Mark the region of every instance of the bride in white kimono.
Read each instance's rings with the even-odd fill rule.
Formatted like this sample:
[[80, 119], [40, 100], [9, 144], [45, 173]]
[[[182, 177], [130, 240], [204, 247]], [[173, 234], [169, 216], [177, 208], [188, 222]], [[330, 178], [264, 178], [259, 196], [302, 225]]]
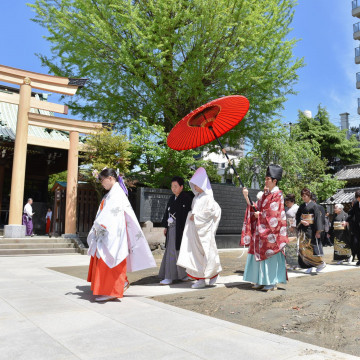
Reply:
[[210, 279], [209, 285], [215, 285], [218, 275], [222, 270], [215, 240], [215, 236], [221, 217], [221, 208], [214, 199], [209, 179], [204, 168], [199, 167], [190, 181], [190, 186], [195, 196], [192, 203], [192, 209], [188, 214], [183, 234], [177, 265], [185, 268], [188, 275], [192, 278], [197, 280], [192, 286], [192, 288], [203, 288], [206, 286], [205, 279]]
[[105, 168], [98, 177], [103, 187], [109, 191], [102, 200], [92, 228], [88, 235], [87, 241], [89, 246], [88, 253], [91, 257], [88, 276], [88, 281], [91, 282], [91, 289], [94, 295], [101, 295], [94, 300], [99, 301], [106, 301], [123, 297], [123, 293], [129, 285], [126, 275], [126, 271], [131, 272], [153, 267], [157, 267], [147, 241], [142, 231], [139, 223], [128, 199], [125, 193], [126, 188], [123, 183], [119, 184], [116, 172], [112, 169]]

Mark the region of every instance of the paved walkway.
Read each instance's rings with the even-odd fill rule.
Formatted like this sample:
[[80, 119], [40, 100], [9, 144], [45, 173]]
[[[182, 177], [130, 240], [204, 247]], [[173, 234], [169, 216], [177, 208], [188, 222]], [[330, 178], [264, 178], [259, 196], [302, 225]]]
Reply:
[[[78, 278], [48, 269], [50, 267], [88, 265], [88, 256], [74, 255], [56, 256], [1, 257], [0, 262], [0, 360], [52, 360], [95, 359], [99, 360], [130, 359], [164, 359], [168, 360], [177, 359], [237, 359], [266, 359], [295, 359], [359, 359], [359, 358], [221, 320], [178, 308], [151, 300], [149, 296], [196, 290], [190, 289], [190, 283], [167, 286], [150, 285], [144, 286], [131, 286], [122, 300], [101, 304], [93, 302], [93, 297], [86, 282]], [[242, 282], [241, 276], [229, 276], [221, 278], [219, 286], [230, 283]], [[353, 269], [349, 266], [329, 266], [323, 272]], [[301, 273], [290, 273], [291, 277], [305, 275]]]

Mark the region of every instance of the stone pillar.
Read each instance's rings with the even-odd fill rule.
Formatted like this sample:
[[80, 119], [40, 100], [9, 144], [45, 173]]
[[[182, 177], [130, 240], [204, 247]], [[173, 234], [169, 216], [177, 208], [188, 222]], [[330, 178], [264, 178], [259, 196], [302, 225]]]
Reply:
[[26, 160], [27, 150], [28, 128], [28, 112], [30, 111], [31, 89], [31, 82], [30, 78], [25, 78], [22, 85], [20, 87], [20, 96], [18, 110], [16, 133], [13, 162], [11, 186], [9, 220], [9, 225], [6, 225], [4, 229], [4, 237], [25, 237], [25, 227], [22, 223], [23, 201], [25, 180]]
[[76, 229], [77, 207], [77, 192], [78, 170], [78, 156], [79, 134], [77, 131], [70, 131], [69, 137], [70, 143], [70, 147], [68, 153], [68, 171], [67, 178], [66, 201], [65, 230], [65, 237], [76, 237]]

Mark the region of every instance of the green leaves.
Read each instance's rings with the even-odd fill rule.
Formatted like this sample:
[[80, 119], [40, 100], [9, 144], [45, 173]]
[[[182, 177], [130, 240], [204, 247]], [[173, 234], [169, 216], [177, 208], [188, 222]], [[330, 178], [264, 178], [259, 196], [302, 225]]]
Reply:
[[[297, 201], [301, 201], [300, 192], [302, 188], [307, 187], [315, 193], [316, 193], [319, 199], [323, 200], [332, 195], [337, 189], [342, 187], [344, 183], [333, 178], [327, 173], [328, 169], [326, 159], [321, 159], [321, 147], [316, 141], [309, 139], [299, 139], [294, 136], [290, 135], [288, 130], [280, 123], [275, 120], [263, 126], [262, 130], [257, 140], [253, 143], [251, 151], [240, 162], [238, 171], [245, 185], [250, 187], [252, 182], [257, 181], [260, 185], [261, 189], [264, 185], [264, 180], [267, 166], [272, 163], [278, 164], [282, 166], [284, 170], [283, 177], [279, 184], [284, 193], [291, 193], [295, 194]], [[290, 133], [293, 134], [293, 127]]]
[[329, 121], [329, 115], [324, 107], [319, 104], [317, 115], [313, 118], [306, 118], [300, 110], [298, 123], [292, 128], [292, 135], [295, 139], [302, 140], [310, 140], [317, 143], [319, 147], [321, 156], [326, 162], [333, 174], [343, 166], [349, 164], [354, 164], [360, 162], [360, 150], [355, 135], [347, 139], [347, 130], [341, 130]]
[[[288, 40], [296, 0], [141, 0], [34, 0], [32, 7], [35, 13], [35, 21], [48, 30], [47, 40], [51, 43], [52, 57], [39, 56], [42, 62], [54, 75], [88, 78], [88, 82], [68, 104], [73, 113], [80, 115], [85, 119], [112, 123], [118, 131], [130, 129], [132, 135], [130, 147], [131, 168], [142, 181], [150, 186], [167, 186], [172, 175], [181, 175], [187, 179], [191, 176], [190, 164], [201, 165], [193, 159], [195, 151], [175, 152], [166, 146], [166, 135], [177, 122], [192, 110], [209, 101], [227, 95], [237, 94], [246, 96], [250, 102], [250, 109], [245, 119], [230, 132], [223, 136], [222, 142], [234, 148], [244, 136], [258, 144], [257, 151], [264, 145], [266, 149], [264, 161], [277, 156], [269, 145], [270, 139], [262, 143], [258, 142], [259, 133], [266, 133], [268, 121], [281, 111], [287, 95], [293, 93], [292, 87], [297, 80], [297, 70], [303, 66], [303, 59], [294, 59], [292, 50], [297, 40]], [[215, 180], [217, 176], [210, 166], [209, 170]]]
[[251, 105], [247, 120], [226, 136], [224, 141], [234, 146], [245, 133], [251, 138], [257, 135], [254, 129], [279, 111], [297, 78], [296, 70], [303, 65], [302, 60], [293, 59], [292, 51], [295, 41], [286, 40], [295, 5], [295, 0], [270, 0], [260, 2], [256, 0], [152, 0], [140, 1], [118, 0], [36, 0], [32, 6], [35, 12], [35, 21], [48, 29], [53, 58], [41, 57], [42, 62], [56, 75], [88, 78], [89, 82], [68, 105], [84, 118], [113, 122], [119, 130], [128, 127], [128, 119], [138, 119], [140, 115], [148, 119], [149, 124], [162, 125], [167, 133], [184, 115], [207, 101], [226, 95], [239, 94], [248, 97]]
[[117, 169], [123, 174], [129, 172], [130, 159], [129, 161], [130, 153], [128, 149], [130, 145], [125, 136], [120, 134], [117, 134], [107, 128], [103, 128], [102, 130], [94, 134], [90, 135], [86, 138], [86, 145], [88, 151], [83, 154], [83, 158], [86, 164], [90, 164], [92, 169], [98, 170], [99, 172], [105, 167]]
[[[87, 151], [82, 154], [83, 163], [87, 166], [81, 170], [81, 176], [87, 181], [93, 184], [97, 192], [99, 199], [100, 199], [103, 193], [103, 189], [101, 185], [93, 175], [92, 173], [95, 169], [99, 174], [104, 167], [118, 169], [121, 175], [125, 175], [129, 172], [130, 160], [130, 153], [128, 149], [130, 145], [126, 136], [120, 134], [106, 128], [103, 128], [102, 130], [94, 134], [90, 135], [86, 138], [86, 143]], [[131, 181], [126, 180], [127, 186], [132, 186]]]

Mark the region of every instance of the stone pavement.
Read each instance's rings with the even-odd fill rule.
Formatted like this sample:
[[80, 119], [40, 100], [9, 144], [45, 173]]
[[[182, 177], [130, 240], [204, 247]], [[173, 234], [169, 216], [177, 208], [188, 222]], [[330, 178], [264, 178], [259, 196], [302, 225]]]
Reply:
[[[131, 286], [122, 300], [101, 304], [94, 302], [88, 283], [78, 278], [48, 269], [49, 267], [79, 266], [88, 264], [90, 258], [80, 255], [4, 257], [0, 258], [0, 360], [25, 360], [122, 359], [187, 359], [248, 359], [293, 359], [360, 359], [356, 357], [217, 319], [154, 301], [148, 298], [150, 296], [195, 290], [190, 289], [190, 282], [168, 286], [151, 285]], [[242, 276], [231, 275], [220, 279], [218, 286], [242, 282]], [[324, 272], [352, 269], [355, 267], [329, 265]], [[290, 276], [304, 276], [303, 272], [292, 272]]]

